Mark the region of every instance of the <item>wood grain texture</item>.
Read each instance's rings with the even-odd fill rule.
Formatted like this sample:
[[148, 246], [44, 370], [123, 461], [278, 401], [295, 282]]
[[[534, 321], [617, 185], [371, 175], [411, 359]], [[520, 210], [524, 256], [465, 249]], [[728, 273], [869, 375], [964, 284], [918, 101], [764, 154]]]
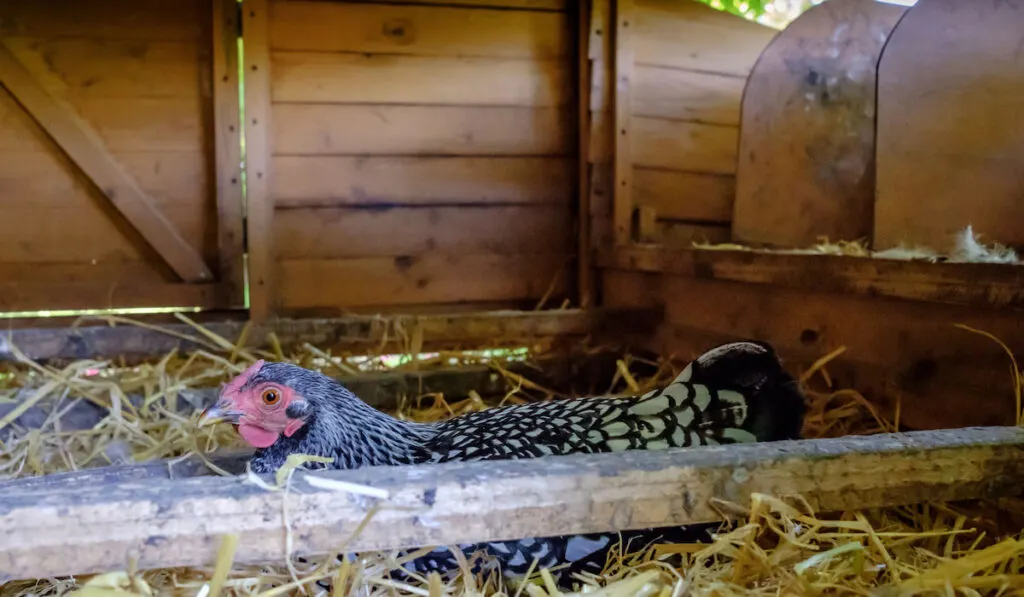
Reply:
[[869, 398], [890, 421], [894, 418], [898, 398], [902, 428], [953, 428], [971, 425], [1012, 425], [1016, 417], [1013, 384], [1004, 350], [992, 340], [954, 326], [961, 323], [996, 335], [1017, 354], [1024, 352], [1024, 326], [1017, 310], [943, 304], [922, 301], [859, 295], [852, 293], [751, 283], [696, 278], [692, 276], [606, 269], [603, 274], [605, 305], [618, 308], [665, 307], [666, 320], [659, 334], [634, 337], [634, 346], [688, 358], [723, 342], [754, 338], [774, 344], [795, 374], [841, 345], [848, 350], [828, 366], [835, 388], [854, 388]]
[[[52, 490], [26, 488], [6, 491], [0, 515], [0, 567], [13, 579], [100, 572], [121, 566], [126, 552], [136, 553], [139, 569], [212, 565], [223, 534], [238, 534], [237, 563], [275, 562], [286, 556], [281, 517], [285, 500], [297, 552], [312, 554], [337, 550], [339, 530], [346, 535], [367, 517], [368, 504], [304, 482], [307, 474], [385, 490], [388, 506], [373, 516], [347, 548], [358, 552], [414, 546], [470, 543], [538, 536], [614, 531], [718, 521], [721, 515], [713, 499], [749, 505], [750, 494], [801, 495], [815, 511], [835, 511], [1014, 495], [1024, 477], [1024, 431], [1016, 428], [975, 429], [659, 451], [642, 451], [493, 462], [478, 462], [297, 473], [292, 481], [302, 492], [269, 492], [241, 478], [213, 477], [69, 484]], [[64, 509], [66, 516], [53, 517], [54, 508]]]
[[73, 108], [61, 99], [52, 95], [36, 81], [32, 74], [0, 43], [0, 79], [6, 88], [46, 131], [68, 156], [124, 216], [180, 278], [187, 282], [212, 281], [212, 274], [200, 255], [181, 235], [174, 224], [168, 220], [145, 192], [109, 151], [94, 130], [74, 112]]
[[679, 68], [744, 77], [748, 75], [760, 54], [777, 31], [691, 0], [637, 0], [636, 58], [637, 64]]
[[735, 188], [735, 177], [728, 175], [653, 169], [639, 167], [634, 169], [634, 193], [637, 204], [651, 206], [661, 218], [704, 222], [725, 223], [731, 221]]
[[595, 275], [596, 269], [592, 264], [590, 197], [590, 158], [588, 154], [590, 146], [590, 111], [592, 86], [591, 81], [591, 62], [588, 49], [591, 25], [591, 2], [577, 2], [576, 20], [577, 62], [576, 66], [577, 112], [576, 210], [575, 226], [577, 267], [577, 275], [575, 293], [576, 302], [580, 307], [587, 308], [593, 304], [596, 291]]
[[879, 66], [878, 93], [877, 177], [874, 235], [875, 247], [885, 249], [904, 243], [949, 251], [954, 245], [953, 235], [969, 224], [987, 241], [1024, 246], [1024, 229], [1018, 223], [1024, 188], [1024, 121], [1019, 117], [1018, 102], [1024, 90], [1024, 62], [1019, 61], [1024, 12], [1012, 2], [967, 3], [954, 0], [925, 1], [910, 9], [890, 37]]
[[219, 270], [217, 279], [223, 287], [224, 307], [245, 308], [245, 259], [244, 201], [242, 183], [241, 127], [238, 41], [240, 9], [236, 0], [213, 0], [212, 23], [212, 81], [214, 109], [214, 136]]
[[785, 247], [812, 246], [822, 235], [833, 241], [870, 239], [873, 227], [875, 172], [875, 114], [877, 62], [889, 34], [907, 8], [869, 0], [830, 0], [803, 13], [772, 41], [759, 59], [747, 83], [744, 95], [733, 231], [736, 242]]
[[488, 254], [501, 255], [569, 253], [573, 244], [569, 205], [558, 208], [519, 207], [461, 207], [399, 208], [379, 210], [328, 208], [277, 210], [274, 220], [274, 238], [288, 239], [279, 243], [275, 251], [275, 259], [309, 259], [387, 257], [431, 254], [437, 252], [448, 254]]
[[[301, 319], [280, 318], [268, 325], [257, 324], [251, 327], [243, 342], [245, 347], [253, 349], [270, 349], [268, 333], [274, 333], [284, 350], [299, 349], [307, 342], [325, 350], [338, 351], [400, 346], [405, 341], [394, 331], [422, 328], [425, 348], [449, 345], [478, 346], [506, 338], [513, 342], [529, 344], [546, 340], [571, 342], [624, 322], [639, 331], [651, 332], [659, 321], [660, 313], [646, 310], [608, 310], [594, 308], [585, 310], [573, 309], [534, 311], [493, 311], [423, 315], [373, 315], [326, 319], [305, 318]], [[200, 348], [204, 341], [192, 326], [179, 323], [162, 325], [157, 329], [129, 326], [110, 327], [94, 321], [86, 320], [74, 327], [13, 329], [0, 334], [0, 360], [16, 360], [10, 346], [15, 346], [29, 358], [40, 361], [71, 359], [109, 358], [114, 355], [132, 359], [159, 357], [174, 351], [187, 352]], [[205, 328], [234, 342], [241, 338], [246, 321], [204, 321]]]
[[274, 104], [273, 141], [275, 155], [313, 155], [526, 156], [569, 156], [573, 150], [571, 110], [505, 107], [301, 105]]
[[395, 157], [391, 156], [351, 157], [278, 156], [273, 159], [274, 176], [271, 191], [277, 207], [360, 206], [498, 204], [565, 205], [572, 199], [572, 163], [563, 158], [495, 157]]
[[487, 8], [303, 1], [274, 1], [272, 5], [270, 43], [273, 50], [290, 50], [431, 56], [514, 58], [542, 60], [566, 58], [573, 54], [572, 27], [568, 14], [556, 12], [497, 10]]
[[244, 93], [245, 111], [244, 131], [246, 146], [246, 240], [248, 255], [248, 275], [251, 318], [258, 323], [265, 321], [273, 312], [279, 296], [279, 290], [274, 279], [276, 271], [272, 262], [274, 202], [271, 193], [273, 173], [271, 160], [276, 148], [274, 129], [277, 115], [272, 113], [269, 32], [273, 18], [271, 14], [271, 0], [248, 0], [242, 12], [245, 83]]
[[423, 255], [357, 259], [285, 260], [278, 263], [282, 305], [287, 308], [385, 306], [432, 303], [447, 303], [539, 299], [551, 288], [555, 297], [564, 296], [569, 273], [567, 255], [536, 255], [452, 254], [428, 253]]
[[[0, 313], [28, 313], [42, 311], [77, 310], [97, 310], [127, 308], [165, 308], [170, 307], [212, 309], [218, 306], [218, 287], [214, 284], [185, 284], [140, 280], [115, 281], [110, 277], [101, 281], [92, 278], [87, 268], [81, 267], [77, 270], [82, 281], [75, 283], [64, 282], [57, 276], [52, 276], [50, 280], [39, 282], [23, 282], [6, 279], [0, 283]], [[45, 267], [43, 271], [54, 271]]]
[[614, 184], [612, 196], [612, 210], [615, 245], [628, 246], [634, 242], [635, 236], [633, 220], [635, 209], [633, 187], [634, 146], [640, 142], [633, 139], [638, 136], [634, 129], [633, 106], [633, 81], [635, 62], [634, 31], [637, 26], [635, 0], [612, 0], [615, 30], [613, 45], [614, 103], [613, 130], [613, 168]]
[[734, 174], [736, 169], [738, 131], [735, 127], [714, 125], [640, 117], [634, 117], [633, 122], [633, 162], [635, 166], [718, 174]]
[[704, 224], [658, 218], [653, 226], [656, 236], [655, 241], [669, 248], [692, 248], [695, 243], [705, 244], [709, 243], [714, 244], [729, 242], [731, 234], [730, 227], [726, 224]]
[[273, 101], [284, 103], [341, 103], [439, 105], [507, 106], [559, 107], [572, 101], [571, 66], [565, 59], [534, 60], [373, 54], [350, 54], [276, 51], [272, 55], [273, 78], [272, 85]]
[[589, 169], [588, 176], [590, 226], [590, 251], [614, 244], [612, 213], [612, 197], [614, 189], [613, 136], [614, 103], [613, 96], [614, 86], [607, 82], [614, 80], [613, 28], [611, 0], [593, 0], [590, 4], [591, 9], [588, 42], [588, 50], [590, 81], [587, 160]]
[[634, 115], [721, 125], [738, 126], [745, 79], [738, 76], [645, 65], [638, 65], [635, 70], [635, 79], [633, 103]]
[[0, 37], [30, 35], [49, 38], [60, 37], [73, 37], [109, 40], [127, 40], [141, 42], [167, 41], [178, 42], [201, 42], [204, 38], [204, 27], [207, 22], [210, 8], [207, 0], [184, 0], [168, 3], [158, 0], [98, 0], [85, 3], [60, 0], [5, 0], [0, 6]]

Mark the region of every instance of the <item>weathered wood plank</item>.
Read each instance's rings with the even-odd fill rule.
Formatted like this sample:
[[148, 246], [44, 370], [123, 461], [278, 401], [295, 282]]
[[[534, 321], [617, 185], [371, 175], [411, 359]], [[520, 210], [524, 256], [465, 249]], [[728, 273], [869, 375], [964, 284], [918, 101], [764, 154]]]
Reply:
[[167, 219], [151, 198], [107, 149], [98, 135], [74, 111], [66, 102], [52, 95], [35, 80], [32, 75], [4, 45], [0, 44], [0, 80], [7, 89], [76, 164], [92, 181], [178, 275], [186, 282], [208, 282], [214, 278], [200, 255], [182, 236], [174, 224]]
[[565, 158], [496, 157], [278, 156], [273, 159], [272, 193], [277, 207], [319, 207], [337, 205], [390, 207], [398, 205], [535, 204], [547, 205], [568, 204], [572, 196], [572, 162]]
[[737, 151], [739, 132], [737, 127], [705, 124], [643, 117], [633, 117], [633, 162], [636, 166], [682, 171], [732, 175], [736, 172]]
[[[422, 328], [425, 350], [447, 343], [471, 347], [505, 338], [529, 344], [544, 338], [578, 338], [589, 334], [606, 333], [621, 325], [643, 332], [652, 330], [659, 319], [657, 311], [635, 310], [566, 309], [553, 311], [508, 311], [430, 315], [354, 316], [338, 319], [278, 319], [269, 325], [254, 325], [248, 334], [244, 346], [250, 349], [268, 348], [268, 334], [273, 330], [284, 350], [293, 350], [307, 342], [321, 349], [334, 352], [391, 346], [386, 340], [396, 338], [395, 330]], [[160, 357], [174, 350], [185, 352], [196, 349], [202, 338], [192, 327], [185, 324], [160, 325], [160, 331], [133, 326], [88, 325], [88, 319], [79, 327], [5, 330], [0, 336], [0, 361], [16, 360], [10, 346], [15, 346], [31, 359], [39, 361], [115, 357], [134, 359]], [[235, 342], [244, 328], [244, 321], [205, 322], [207, 330]]]
[[[32, 313], [40, 311], [81, 310], [96, 310], [126, 308], [190, 308], [217, 309], [219, 296], [217, 284], [188, 284], [150, 281], [142, 282], [101, 280], [73, 282], [48, 281], [44, 282], [21, 282], [7, 280], [0, 282], [0, 313]], [[80, 273], [88, 279], [88, 265], [84, 265]], [[39, 268], [38, 264], [30, 267]]]
[[1006, 264], [944, 263], [823, 255], [782, 254], [750, 251], [690, 250], [683, 251], [661, 247], [636, 247], [628, 250], [604, 251], [598, 261], [605, 267], [673, 274], [701, 279], [766, 284], [824, 292], [849, 293], [870, 296], [881, 296], [938, 303], [1020, 309], [1024, 307], [1024, 267]]
[[271, 101], [271, 85], [269, 37], [271, 0], [249, 0], [243, 8], [243, 43], [245, 62], [245, 119], [244, 130], [246, 146], [246, 242], [248, 253], [249, 306], [252, 319], [258, 324], [271, 316], [278, 294], [275, 284], [275, 269], [272, 263], [274, 202], [270, 192], [272, 186], [272, 157], [275, 146], [273, 131]]
[[158, 0], [98, 0], [86, 3], [61, 0], [4, 0], [0, 5], [0, 36], [29, 34], [42, 37], [84, 37], [93, 39], [128, 40], [139, 42], [165, 41], [182, 42], [202, 41], [204, 37], [204, 24], [208, 22], [209, 6], [205, 0], [184, 0], [168, 3]]
[[634, 141], [632, 91], [635, 61], [634, 36], [633, 32], [636, 27], [635, 0], [613, 0], [615, 24], [613, 73], [615, 82], [613, 128], [613, 143], [614, 157], [613, 161], [614, 183], [612, 198], [614, 234], [615, 244], [619, 246], [630, 246], [634, 240], [633, 218], [635, 210], [633, 191]]
[[640, 167], [635, 167], [634, 172], [634, 196], [638, 205], [646, 205], [652, 207], [661, 218], [706, 222], [725, 223], [731, 221], [736, 187], [736, 178], [730, 175], [655, 169]]
[[682, 69], [641, 65], [636, 68], [634, 99], [634, 115], [721, 125], [739, 126], [740, 106], [745, 81], [742, 77]]
[[576, 80], [577, 96], [577, 149], [576, 174], [577, 212], [575, 221], [577, 265], [576, 294], [577, 304], [583, 308], [590, 307], [593, 303], [596, 290], [594, 279], [595, 269], [592, 262], [593, 252], [591, 246], [590, 183], [590, 127], [591, 61], [589, 57], [588, 44], [590, 38], [592, 2], [577, 2], [576, 22], [577, 50]]
[[339, 3], [307, 1], [272, 2], [270, 43], [273, 50], [415, 55], [420, 56], [445, 56], [515, 58], [542, 60], [564, 58], [572, 55], [573, 47], [568, 14], [555, 12], [501, 10], [482, 8], [365, 3]]
[[243, 212], [244, 204], [242, 186], [240, 129], [242, 125], [240, 111], [238, 38], [240, 9], [236, 0], [213, 0], [212, 51], [212, 80], [214, 108], [214, 131], [217, 219], [219, 269], [218, 281], [224, 289], [223, 308], [245, 308], [245, 236]]
[[1024, 479], [1024, 430], [1015, 427], [969, 429], [818, 440], [486, 462], [454, 463], [295, 474], [293, 492], [268, 492], [239, 477], [201, 477], [183, 480], [154, 479], [72, 486], [51, 492], [40, 488], [6, 491], [0, 509], [0, 576], [10, 580], [118, 570], [132, 553], [141, 568], [212, 565], [223, 535], [238, 534], [237, 563], [281, 561], [286, 557], [281, 508], [286, 504], [297, 553], [333, 553], [339, 542], [367, 517], [369, 503], [310, 485], [305, 479], [312, 476], [370, 486], [388, 493], [387, 504], [345, 548], [360, 551], [680, 525], [720, 520], [715, 498], [748, 506], [751, 493], [801, 496], [818, 512], [1015, 495]]

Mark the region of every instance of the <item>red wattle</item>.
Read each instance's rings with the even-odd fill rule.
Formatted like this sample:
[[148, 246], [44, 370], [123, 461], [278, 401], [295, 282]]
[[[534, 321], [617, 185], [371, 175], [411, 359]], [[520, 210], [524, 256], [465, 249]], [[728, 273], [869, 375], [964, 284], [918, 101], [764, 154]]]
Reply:
[[279, 434], [254, 425], [243, 422], [239, 424], [238, 431], [245, 441], [254, 447], [259, 448], [266, 448], [272, 445], [277, 441]]

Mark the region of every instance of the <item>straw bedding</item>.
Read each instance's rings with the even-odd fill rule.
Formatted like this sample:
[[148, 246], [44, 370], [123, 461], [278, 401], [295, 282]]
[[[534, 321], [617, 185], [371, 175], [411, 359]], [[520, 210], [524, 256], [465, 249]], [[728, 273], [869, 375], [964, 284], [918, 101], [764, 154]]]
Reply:
[[[759, 494], [741, 521], [724, 527], [713, 544], [633, 546], [613, 550], [603, 575], [579, 578], [576, 594], [616, 597], [799, 595], [1008, 595], [1024, 593], [1023, 509], [1014, 499], [993, 503], [937, 504], [879, 510], [824, 514], [812, 512], [797, 499], [782, 500]], [[175, 457], [240, 445], [230, 427], [196, 428], [194, 415], [181, 408], [191, 388], [213, 386], [230, 378], [256, 357], [282, 359], [334, 373], [389, 369], [444, 367], [457, 363], [486, 362], [507, 378], [508, 394], [489, 398], [475, 394], [452, 404], [439, 395], [414, 396], [402, 402], [396, 415], [418, 420], [434, 420], [511, 401], [550, 399], [558, 394], [506, 370], [510, 359], [523, 359], [522, 351], [511, 356], [464, 353], [436, 354], [420, 359], [331, 355], [308, 345], [295, 354], [282, 354], [279, 347], [266, 354], [244, 350], [195, 326], [205, 347], [188, 355], [170, 354], [154, 362], [128, 367], [111, 362], [81, 361], [57, 368], [27, 362], [3, 365], [0, 390], [28, 405], [61, 402], [41, 428], [26, 430], [11, 427], [17, 410], [0, 420], [0, 478], [45, 474], [105, 464]], [[215, 564], [206, 569], [126, 570], [88, 577], [16, 581], [0, 586], [0, 595], [146, 596], [151, 595], [331, 595], [514, 596], [533, 597], [560, 595], [547, 571], [537, 571], [525, 583], [510, 587], [495, 574], [442, 579], [434, 575], [406, 585], [389, 579], [387, 570], [396, 564], [393, 554], [365, 554], [355, 563], [315, 562], [298, 559], [256, 567], [232, 566], [233, 538], [228, 537]], [[802, 373], [810, 404], [804, 434], [811, 438], [894, 431], [898, 416], [881, 413], [853, 389], [832, 389], [826, 364], [843, 353], [842, 347]], [[621, 359], [610, 391], [639, 391], [668, 382], [684, 363], [668, 359], [648, 363], [627, 355]], [[75, 399], [85, 399], [110, 408], [110, 414], [91, 430], [62, 431], [60, 413]], [[1020, 374], [1014, 362], [1017, 407], [1020, 413]], [[331, 580], [332, 589], [320, 588], [316, 580]], [[143, 395], [142, 403], [132, 404], [128, 395]], [[640, 377], [634, 372], [641, 369], [655, 374]]]

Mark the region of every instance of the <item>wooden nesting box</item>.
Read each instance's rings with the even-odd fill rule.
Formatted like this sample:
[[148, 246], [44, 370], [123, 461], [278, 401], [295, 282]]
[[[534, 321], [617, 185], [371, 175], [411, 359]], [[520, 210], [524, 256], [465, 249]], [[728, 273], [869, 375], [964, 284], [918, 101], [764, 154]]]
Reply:
[[[355, 550], [678, 524], [712, 519], [711, 497], [745, 499], [752, 491], [801, 493], [822, 510], [1013, 494], [1024, 476], [1019, 457], [1024, 437], [1017, 428], [961, 429], [975, 425], [1014, 425], [1013, 381], [1001, 347], [952, 324], [970, 324], [1023, 349], [1021, 270], [1016, 264], [924, 263], [857, 257], [698, 249], [693, 241], [804, 246], [818, 234], [846, 240], [869, 234], [879, 245], [932, 241], [969, 224], [995, 240], [1018, 245], [1020, 126], [1004, 118], [1024, 81], [1013, 36], [1024, 24], [1008, 3], [926, 0], [910, 10], [877, 7], [864, 0], [829, 0], [780, 33], [689, 0], [415, 0], [394, 2], [291, 0], [4, 0], [0, 10], [0, 311], [17, 314], [0, 345], [2, 358], [151, 357], [197, 344], [162, 332], [40, 320], [39, 312], [171, 307], [190, 310], [225, 337], [238, 337], [249, 319], [248, 347], [265, 345], [272, 330], [280, 342], [356, 351], [384, 342], [397, 327], [414, 330], [416, 348], [541, 345], [554, 355], [587, 337], [687, 359], [719, 342], [752, 337], [773, 343], [795, 370], [844, 345], [834, 373], [839, 384], [859, 388], [881, 408], [900, 411], [903, 426], [921, 433], [708, 452], [573, 457], [553, 463], [464, 464], [419, 471], [331, 473], [336, 478], [379, 486], [410, 507], [433, 489], [434, 531], [405, 513], [375, 522]], [[0, 485], [0, 579], [82, 574], [121, 567], [128, 552], [144, 567], [207, 565], [225, 531], [241, 531], [240, 562], [284, 557], [279, 529], [257, 519], [283, 499], [226, 478], [168, 479], [162, 464], [144, 464]], [[308, 551], [333, 548], [337, 529], [360, 523], [362, 510], [324, 494], [302, 503], [296, 537]], [[418, 375], [365, 386], [370, 403], [399, 385], [435, 383]], [[974, 188], [984, 195], [955, 203]]]

